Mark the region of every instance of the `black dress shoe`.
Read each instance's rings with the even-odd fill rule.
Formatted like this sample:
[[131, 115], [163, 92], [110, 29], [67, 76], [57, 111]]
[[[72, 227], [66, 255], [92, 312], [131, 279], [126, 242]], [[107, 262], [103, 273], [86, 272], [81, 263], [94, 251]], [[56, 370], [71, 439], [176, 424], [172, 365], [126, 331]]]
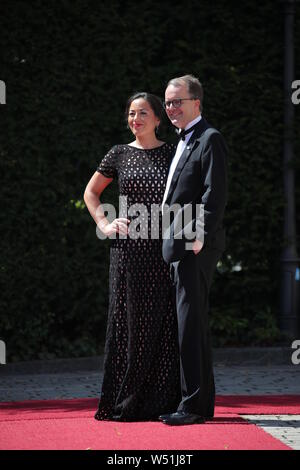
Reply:
[[[171, 416], [170, 412], [169, 414], [163, 414], [158, 417], [158, 418], [160, 421], [164, 421], [165, 420]], [[205, 416], [204, 418], [205, 422], [207, 420], [213, 420], [214, 415], [209, 415], [211, 416]]]
[[170, 414], [164, 414], [160, 415], [158, 419], [161, 421], [163, 421], [171, 416], [172, 413], [168, 413]]
[[163, 419], [162, 423], [169, 425], [184, 425], [197, 424], [201, 424], [205, 423], [205, 419], [201, 416], [196, 414], [184, 412], [182, 411], [178, 411], [178, 412], [170, 414], [167, 418]]

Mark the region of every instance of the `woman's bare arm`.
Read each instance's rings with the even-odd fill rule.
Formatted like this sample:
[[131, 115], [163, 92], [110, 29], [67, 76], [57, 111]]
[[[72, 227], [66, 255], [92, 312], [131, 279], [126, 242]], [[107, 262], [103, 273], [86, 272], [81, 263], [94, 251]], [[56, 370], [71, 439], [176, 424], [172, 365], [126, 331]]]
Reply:
[[90, 180], [86, 187], [84, 194], [84, 200], [87, 207], [91, 215], [99, 228], [105, 235], [109, 236], [116, 233], [128, 234], [128, 226], [129, 220], [124, 218], [117, 218], [111, 224], [107, 219], [102, 209], [101, 204], [100, 197], [105, 188], [112, 182], [113, 178], [108, 178], [101, 174], [100, 172], [96, 171]]

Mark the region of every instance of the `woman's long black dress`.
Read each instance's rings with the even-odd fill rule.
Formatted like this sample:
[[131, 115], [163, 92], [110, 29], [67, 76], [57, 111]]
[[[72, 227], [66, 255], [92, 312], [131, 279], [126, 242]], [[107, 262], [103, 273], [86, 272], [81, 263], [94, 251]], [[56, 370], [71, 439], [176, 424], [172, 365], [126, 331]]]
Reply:
[[[174, 146], [164, 143], [161, 147], [150, 149], [139, 149], [129, 145], [115, 145], [103, 159], [97, 170], [107, 177], [118, 178], [119, 190], [122, 201], [119, 215], [133, 220], [134, 216], [128, 217], [124, 204], [129, 208], [134, 204], [141, 204], [148, 210], [138, 212], [140, 224], [136, 223], [136, 234], [140, 228], [140, 238], [118, 238], [112, 241], [110, 256], [109, 292], [109, 307], [104, 362], [104, 376], [98, 410], [95, 415], [96, 420], [116, 419], [126, 421], [158, 419], [159, 414], [176, 410], [180, 399], [180, 386], [177, 321], [169, 270], [161, 255], [162, 244], [161, 229], [157, 233], [157, 208], [161, 205], [167, 178], [170, 160], [174, 152]], [[152, 235], [157, 238], [150, 239], [152, 219]]]

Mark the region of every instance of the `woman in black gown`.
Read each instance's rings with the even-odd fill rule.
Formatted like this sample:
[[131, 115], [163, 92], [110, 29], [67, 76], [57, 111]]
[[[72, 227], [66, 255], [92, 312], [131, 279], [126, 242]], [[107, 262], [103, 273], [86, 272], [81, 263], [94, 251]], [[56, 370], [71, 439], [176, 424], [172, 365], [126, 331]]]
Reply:
[[[174, 146], [158, 140], [156, 132], [164, 116], [164, 111], [160, 101], [156, 96], [146, 93], [138, 93], [129, 98], [126, 109], [127, 123], [135, 138], [134, 142], [114, 146], [105, 156], [87, 186], [84, 196], [85, 203], [102, 233], [112, 238], [110, 256], [109, 289], [109, 307], [104, 360], [104, 376], [98, 409], [95, 415], [96, 420], [111, 420], [132, 421], [157, 419], [159, 415], [175, 408], [180, 400], [179, 363], [176, 316], [169, 270], [162, 257], [161, 250], [162, 244], [160, 214], [157, 210], [161, 205], [166, 183], [170, 161], [174, 153]], [[117, 178], [121, 199], [126, 202], [129, 209], [134, 203], [144, 210], [138, 212], [139, 224], [134, 224], [135, 231], [130, 232], [130, 222], [135, 218], [125, 213], [111, 223], [105, 218], [99, 199], [102, 192], [113, 179]]]

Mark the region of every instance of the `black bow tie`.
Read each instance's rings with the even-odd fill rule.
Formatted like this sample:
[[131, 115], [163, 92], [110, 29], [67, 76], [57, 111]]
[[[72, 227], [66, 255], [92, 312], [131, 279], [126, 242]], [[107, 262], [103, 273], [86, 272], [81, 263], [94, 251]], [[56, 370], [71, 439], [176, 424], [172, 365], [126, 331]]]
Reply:
[[177, 133], [180, 139], [184, 141], [185, 140], [185, 136], [190, 133], [198, 126], [199, 122], [193, 125], [193, 126], [186, 130], [182, 129], [176, 129], [176, 133]]

